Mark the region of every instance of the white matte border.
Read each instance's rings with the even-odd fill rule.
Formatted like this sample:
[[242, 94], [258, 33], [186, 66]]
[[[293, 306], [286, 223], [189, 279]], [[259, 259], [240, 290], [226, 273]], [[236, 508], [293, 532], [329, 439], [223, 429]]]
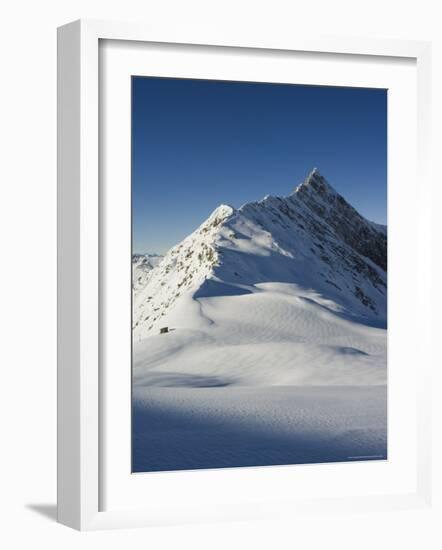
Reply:
[[[270, 502], [301, 502], [314, 498], [337, 498], [388, 494], [415, 493], [417, 488], [416, 407], [415, 377], [419, 359], [418, 341], [420, 329], [417, 293], [408, 290], [418, 288], [418, 244], [416, 227], [408, 221], [416, 216], [416, 64], [409, 59], [251, 50], [106, 41], [101, 44], [100, 59], [102, 118], [102, 195], [103, 203], [102, 248], [103, 252], [102, 353], [104, 406], [102, 410], [102, 471], [101, 504], [104, 510], [143, 508], [153, 515], [164, 513], [179, 520], [206, 512], [215, 506], [218, 516], [248, 514], [247, 507], [266, 506]], [[131, 75], [198, 78], [381, 88], [388, 88], [389, 272], [389, 456], [388, 462], [380, 461], [318, 465], [304, 465], [137, 474], [130, 474], [130, 391], [131, 307], [129, 290], [131, 284], [130, 241]], [[407, 316], [403, 315], [401, 304], [407, 295]]]

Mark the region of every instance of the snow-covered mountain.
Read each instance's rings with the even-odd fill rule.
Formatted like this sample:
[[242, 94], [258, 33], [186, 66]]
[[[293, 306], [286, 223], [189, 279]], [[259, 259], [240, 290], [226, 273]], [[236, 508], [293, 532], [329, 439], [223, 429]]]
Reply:
[[[315, 294], [317, 303], [342, 317], [373, 326], [386, 327], [387, 255], [387, 229], [365, 219], [314, 169], [305, 180], [287, 197], [267, 196], [260, 201], [248, 203], [237, 209], [224, 205], [219, 206], [194, 232], [173, 248], [155, 265], [148, 256], [134, 258], [134, 296], [133, 319], [134, 339], [138, 341], [157, 333], [162, 326], [194, 326], [196, 320], [191, 311], [198, 317], [202, 298], [226, 296], [237, 296], [262, 292], [262, 285], [277, 283], [295, 285], [298, 293]], [[187, 314], [180, 314], [186, 307]]]
[[144, 471], [379, 459], [387, 458], [387, 333], [386, 329], [387, 255], [387, 228], [367, 221], [314, 170], [288, 197], [269, 196], [236, 209], [221, 204], [198, 229], [169, 251], [154, 269], [145, 270], [144, 260], [136, 261], [137, 268], [147, 271], [134, 286], [133, 315], [133, 471]]
[[155, 253], [151, 254], [148, 253], [144, 254], [132, 254], [132, 285], [134, 293], [145, 287], [149, 279], [151, 271], [160, 263], [164, 256]]

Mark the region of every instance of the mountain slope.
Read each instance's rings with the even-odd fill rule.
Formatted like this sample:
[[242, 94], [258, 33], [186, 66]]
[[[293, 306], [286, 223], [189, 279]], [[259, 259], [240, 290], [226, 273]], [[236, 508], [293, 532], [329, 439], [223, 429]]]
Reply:
[[219, 206], [197, 230], [168, 252], [162, 261], [145, 278], [138, 281], [134, 292], [133, 325], [135, 342], [158, 333], [160, 326], [195, 329], [207, 326], [208, 321], [203, 312], [203, 304], [208, 298], [253, 295], [258, 300], [269, 284], [286, 285], [284, 292], [289, 288], [291, 294], [322, 308], [322, 314], [329, 313], [343, 321], [348, 320], [379, 327], [386, 327], [387, 249], [386, 228], [368, 221], [341, 197], [315, 169], [292, 194], [284, 198], [268, 196], [260, 201], [248, 203], [237, 209], [224, 205]]
[[163, 258], [163, 256], [156, 254], [132, 254], [132, 287], [135, 294], [139, 290], [145, 287], [149, 279], [152, 270], [160, 263]]

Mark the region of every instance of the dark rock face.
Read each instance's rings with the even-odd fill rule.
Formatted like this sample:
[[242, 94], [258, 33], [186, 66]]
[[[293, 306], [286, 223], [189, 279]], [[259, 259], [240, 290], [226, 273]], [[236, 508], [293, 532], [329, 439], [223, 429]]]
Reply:
[[295, 191], [296, 195], [306, 204], [308, 208], [329, 225], [337, 236], [358, 253], [367, 258], [387, 272], [387, 236], [382, 227], [376, 226], [365, 219], [340, 195], [330, 186], [325, 178], [315, 169], [308, 177]]
[[[367, 220], [356, 211], [315, 169], [288, 197], [266, 197], [260, 201], [244, 205], [239, 211], [273, 237], [274, 241], [291, 256], [291, 260], [279, 261], [279, 272], [272, 275], [277, 280], [301, 284], [314, 288], [324, 296], [344, 305], [347, 311], [360, 312], [386, 323], [387, 291], [387, 231], [385, 226], [381, 226]], [[259, 268], [255, 267], [257, 280]], [[284, 265], [288, 272], [283, 274]], [[265, 280], [264, 273], [259, 280]]]

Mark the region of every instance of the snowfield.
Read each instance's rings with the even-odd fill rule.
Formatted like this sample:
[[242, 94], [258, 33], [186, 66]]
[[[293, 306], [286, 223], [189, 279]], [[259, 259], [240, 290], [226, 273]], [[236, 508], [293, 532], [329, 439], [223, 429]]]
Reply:
[[312, 292], [303, 291], [294, 285], [274, 283], [270, 285], [260, 285], [255, 293], [234, 296], [188, 299], [194, 303], [189, 304], [184, 300], [167, 319], [171, 332], [152, 336], [134, 344], [133, 379], [135, 386], [195, 386], [198, 379], [205, 380], [205, 385], [241, 386], [386, 384], [386, 330], [352, 322], [321, 302]]
[[193, 233], [152, 266], [140, 257], [134, 258], [133, 343], [133, 468], [134, 472], [377, 459], [387, 458], [387, 409], [386, 252], [386, 229], [362, 218], [315, 170], [288, 198], [269, 197], [236, 210], [223, 204]]
[[302, 386], [181, 388], [149, 388], [135, 386], [133, 398], [133, 472], [140, 472], [248, 466], [317, 463], [379, 459], [385, 459], [387, 442], [386, 417], [386, 386]]

